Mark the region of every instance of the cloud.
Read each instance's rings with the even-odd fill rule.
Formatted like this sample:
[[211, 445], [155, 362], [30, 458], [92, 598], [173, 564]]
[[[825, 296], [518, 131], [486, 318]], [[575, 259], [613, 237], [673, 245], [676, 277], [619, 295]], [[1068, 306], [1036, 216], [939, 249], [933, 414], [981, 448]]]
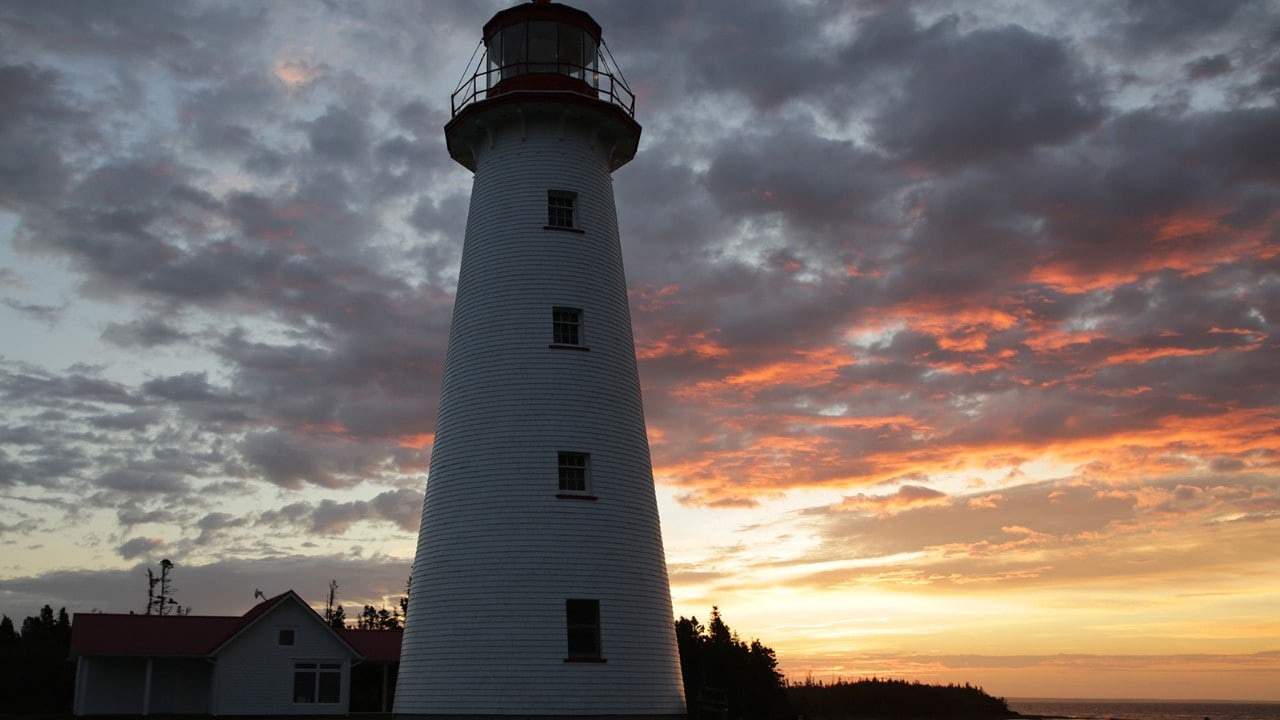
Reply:
[[860, 494], [853, 496], [846, 496], [837, 508], [842, 511], [852, 511], [856, 510], [890, 512], [913, 506], [941, 501], [945, 501], [947, 497], [945, 493], [925, 487], [916, 485], [902, 485], [893, 494], [887, 495], [871, 496], [864, 494]]
[[1211, 56], [1203, 56], [1184, 65], [1188, 76], [1191, 80], [1205, 80], [1220, 76], [1232, 70], [1232, 63], [1229, 57], [1223, 54], [1216, 54]]
[[312, 529], [323, 534], [342, 534], [354, 523], [364, 520], [390, 521], [405, 532], [417, 532], [423, 499], [421, 492], [402, 489], [381, 493], [369, 501], [357, 501], [342, 503], [326, 500], [322, 501], [311, 514]]
[[1063, 144], [1079, 135], [1103, 119], [1099, 96], [1102, 89], [1057, 39], [1038, 35], [1016, 25], [954, 36], [947, 33], [917, 50], [917, 70], [908, 77], [898, 98], [886, 105], [875, 121], [875, 136], [883, 145], [906, 162], [919, 162], [933, 167], [968, 163], [1003, 156], [1018, 155], [1039, 146]]
[[62, 312], [62, 308], [55, 306], [30, 304], [21, 302], [11, 298], [4, 298], [3, 302], [7, 307], [32, 319], [51, 327], [57, 323]]
[[0, 109], [0, 164], [0, 206], [8, 210], [27, 209], [35, 213], [47, 198], [59, 194], [68, 179], [67, 169], [62, 161], [62, 150], [68, 144], [93, 139], [95, 133], [86, 113], [74, 106], [75, 101], [68, 96], [60, 73], [28, 63], [13, 65], [0, 65], [0, 92], [7, 98], [4, 109]]
[[263, 477], [273, 483], [289, 489], [300, 489], [305, 482], [329, 488], [349, 487], [358, 483], [365, 469], [377, 460], [374, 450], [338, 437], [333, 437], [327, 440], [277, 431], [247, 434], [240, 448], [241, 454], [250, 465], [259, 470]]
[[1222, 29], [1238, 17], [1247, 15], [1250, 7], [1261, 9], [1266, 4], [1250, 0], [1230, 0], [1219, 3], [1207, 4], [1177, 0], [1132, 0], [1123, 6], [1124, 23], [1122, 29], [1124, 40], [1142, 48], [1178, 47], [1192, 40]]
[[102, 334], [104, 340], [115, 345], [125, 347], [139, 347], [148, 348], [174, 344], [190, 340], [190, 335], [173, 326], [165, 317], [153, 316], [121, 323], [114, 322], [108, 323]]
[[164, 541], [158, 538], [140, 537], [135, 537], [120, 545], [117, 549], [117, 553], [124, 559], [129, 560], [150, 555], [160, 549], [164, 546]]

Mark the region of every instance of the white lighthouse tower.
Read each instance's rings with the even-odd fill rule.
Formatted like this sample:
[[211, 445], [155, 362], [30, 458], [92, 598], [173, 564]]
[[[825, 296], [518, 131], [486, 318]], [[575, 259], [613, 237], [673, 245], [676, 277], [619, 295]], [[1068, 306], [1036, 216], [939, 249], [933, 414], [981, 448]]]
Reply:
[[600, 56], [601, 28], [587, 13], [557, 3], [535, 2], [500, 11], [483, 28], [486, 57], [454, 95], [452, 120], [444, 127], [450, 155], [475, 174], [412, 584], [395, 700], [397, 717], [683, 718], [685, 703], [644, 418], [610, 172], [632, 160], [640, 137], [632, 93]]

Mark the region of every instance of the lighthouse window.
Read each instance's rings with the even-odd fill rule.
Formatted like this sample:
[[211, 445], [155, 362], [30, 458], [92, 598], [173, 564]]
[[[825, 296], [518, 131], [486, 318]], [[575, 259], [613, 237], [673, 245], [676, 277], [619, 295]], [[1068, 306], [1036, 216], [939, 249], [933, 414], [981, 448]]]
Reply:
[[555, 72], [557, 68], [555, 63], [557, 48], [556, 23], [551, 21], [532, 21], [528, 23], [529, 41], [529, 57], [530, 65], [529, 72]]
[[560, 345], [581, 345], [581, 331], [582, 311], [574, 308], [553, 307], [553, 344]]
[[601, 655], [599, 600], [591, 599], [566, 599], [566, 616], [568, 660], [599, 660]]
[[597, 47], [595, 40], [575, 23], [544, 21], [512, 24], [499, 30], [490, 37], [487, 45], [488, 69], [494, 83], [498, 80], [496, 73], [500, 72], [502, 80], [524, 73], [537, 72], [554, 72], [585, 80], [586, 74], [595, 70]]
[[584, 79], [585, 65], [584, 59], [585, 55], [583, 39], [584, 34], [580, 28], [567, 23], [559, 23], [559, 47], [558, 52], [559, 72], [580, 79]]
[[501, 34], [502, 42], [501, 60], [502, 74], [502, 79], [508, 79], [523, 71], [520, 66], [526, 61], [526, 40], [524, 23], [504, 29]]
[[562, 191], [548, 191], [548, 226], [555, 228], [575, 228], [575, 218], [576, 194]]
[[588, 455], [583, 453], [567, 452], [558, 452], [558, 461], [559, 490], [563, 492], [578, 493], [586, 493], [588, 488]]

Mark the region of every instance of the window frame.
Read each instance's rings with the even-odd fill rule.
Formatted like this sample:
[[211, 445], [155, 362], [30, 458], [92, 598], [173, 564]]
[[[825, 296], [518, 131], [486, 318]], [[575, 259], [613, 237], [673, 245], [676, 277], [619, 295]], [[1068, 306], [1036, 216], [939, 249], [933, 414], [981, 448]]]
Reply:
[[566, 653], [564, 663], [603, 663], [607, 661], [603, 654], [603, 648], [600, 615], [600, 601], [596, 599], [566, 598], [565, 603]]
[[580, 308], [565, 306], [552, 306], [552, 339], [548, 347], [566, 349], [589, 350], [585, 343], [585, 312]]
[[[292, 705], [339, 705], [342, 701], [342, 690], [344, 669], [342, 661], [322, 660], [303, 660], [294, 662], [292, 693]], [[309, 677], [310, 682], [307, 694], [298, 692]]]
[[584, 499], [593, 500], [597, 498], [593, 493], [590, 453], [575, 451], [557, 451], [557, 498]]
[[547, 189], [547, 224], [543, 226], [543, 230], [565, 231], [583, 234], [584, 230], [580, 227], [581, 209], [577, 192], [563, 190]]

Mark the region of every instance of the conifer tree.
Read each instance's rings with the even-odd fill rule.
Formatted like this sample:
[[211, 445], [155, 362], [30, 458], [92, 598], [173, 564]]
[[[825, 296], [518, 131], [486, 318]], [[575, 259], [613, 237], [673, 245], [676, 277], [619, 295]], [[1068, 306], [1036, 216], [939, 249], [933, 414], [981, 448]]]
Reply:
[[12, 646], [18, 644], [20, 640], [13, 621], [7, 615], [3, 615], [3, 617], [0, 621], [0, 646]]
[[723, 619], [717, 606], [713, 607], [710, 622], [705, 627], [695, 618], [680, 618], [676, 624], [677, 642], [680, 654], [687, 700], [692, 718], [709, 714], [751, 720], [769, 720], [791, 716], [782, 675], [777, 670], [777, 660], [774, 651], [755, 638], [749, 644], [742, 641]]

